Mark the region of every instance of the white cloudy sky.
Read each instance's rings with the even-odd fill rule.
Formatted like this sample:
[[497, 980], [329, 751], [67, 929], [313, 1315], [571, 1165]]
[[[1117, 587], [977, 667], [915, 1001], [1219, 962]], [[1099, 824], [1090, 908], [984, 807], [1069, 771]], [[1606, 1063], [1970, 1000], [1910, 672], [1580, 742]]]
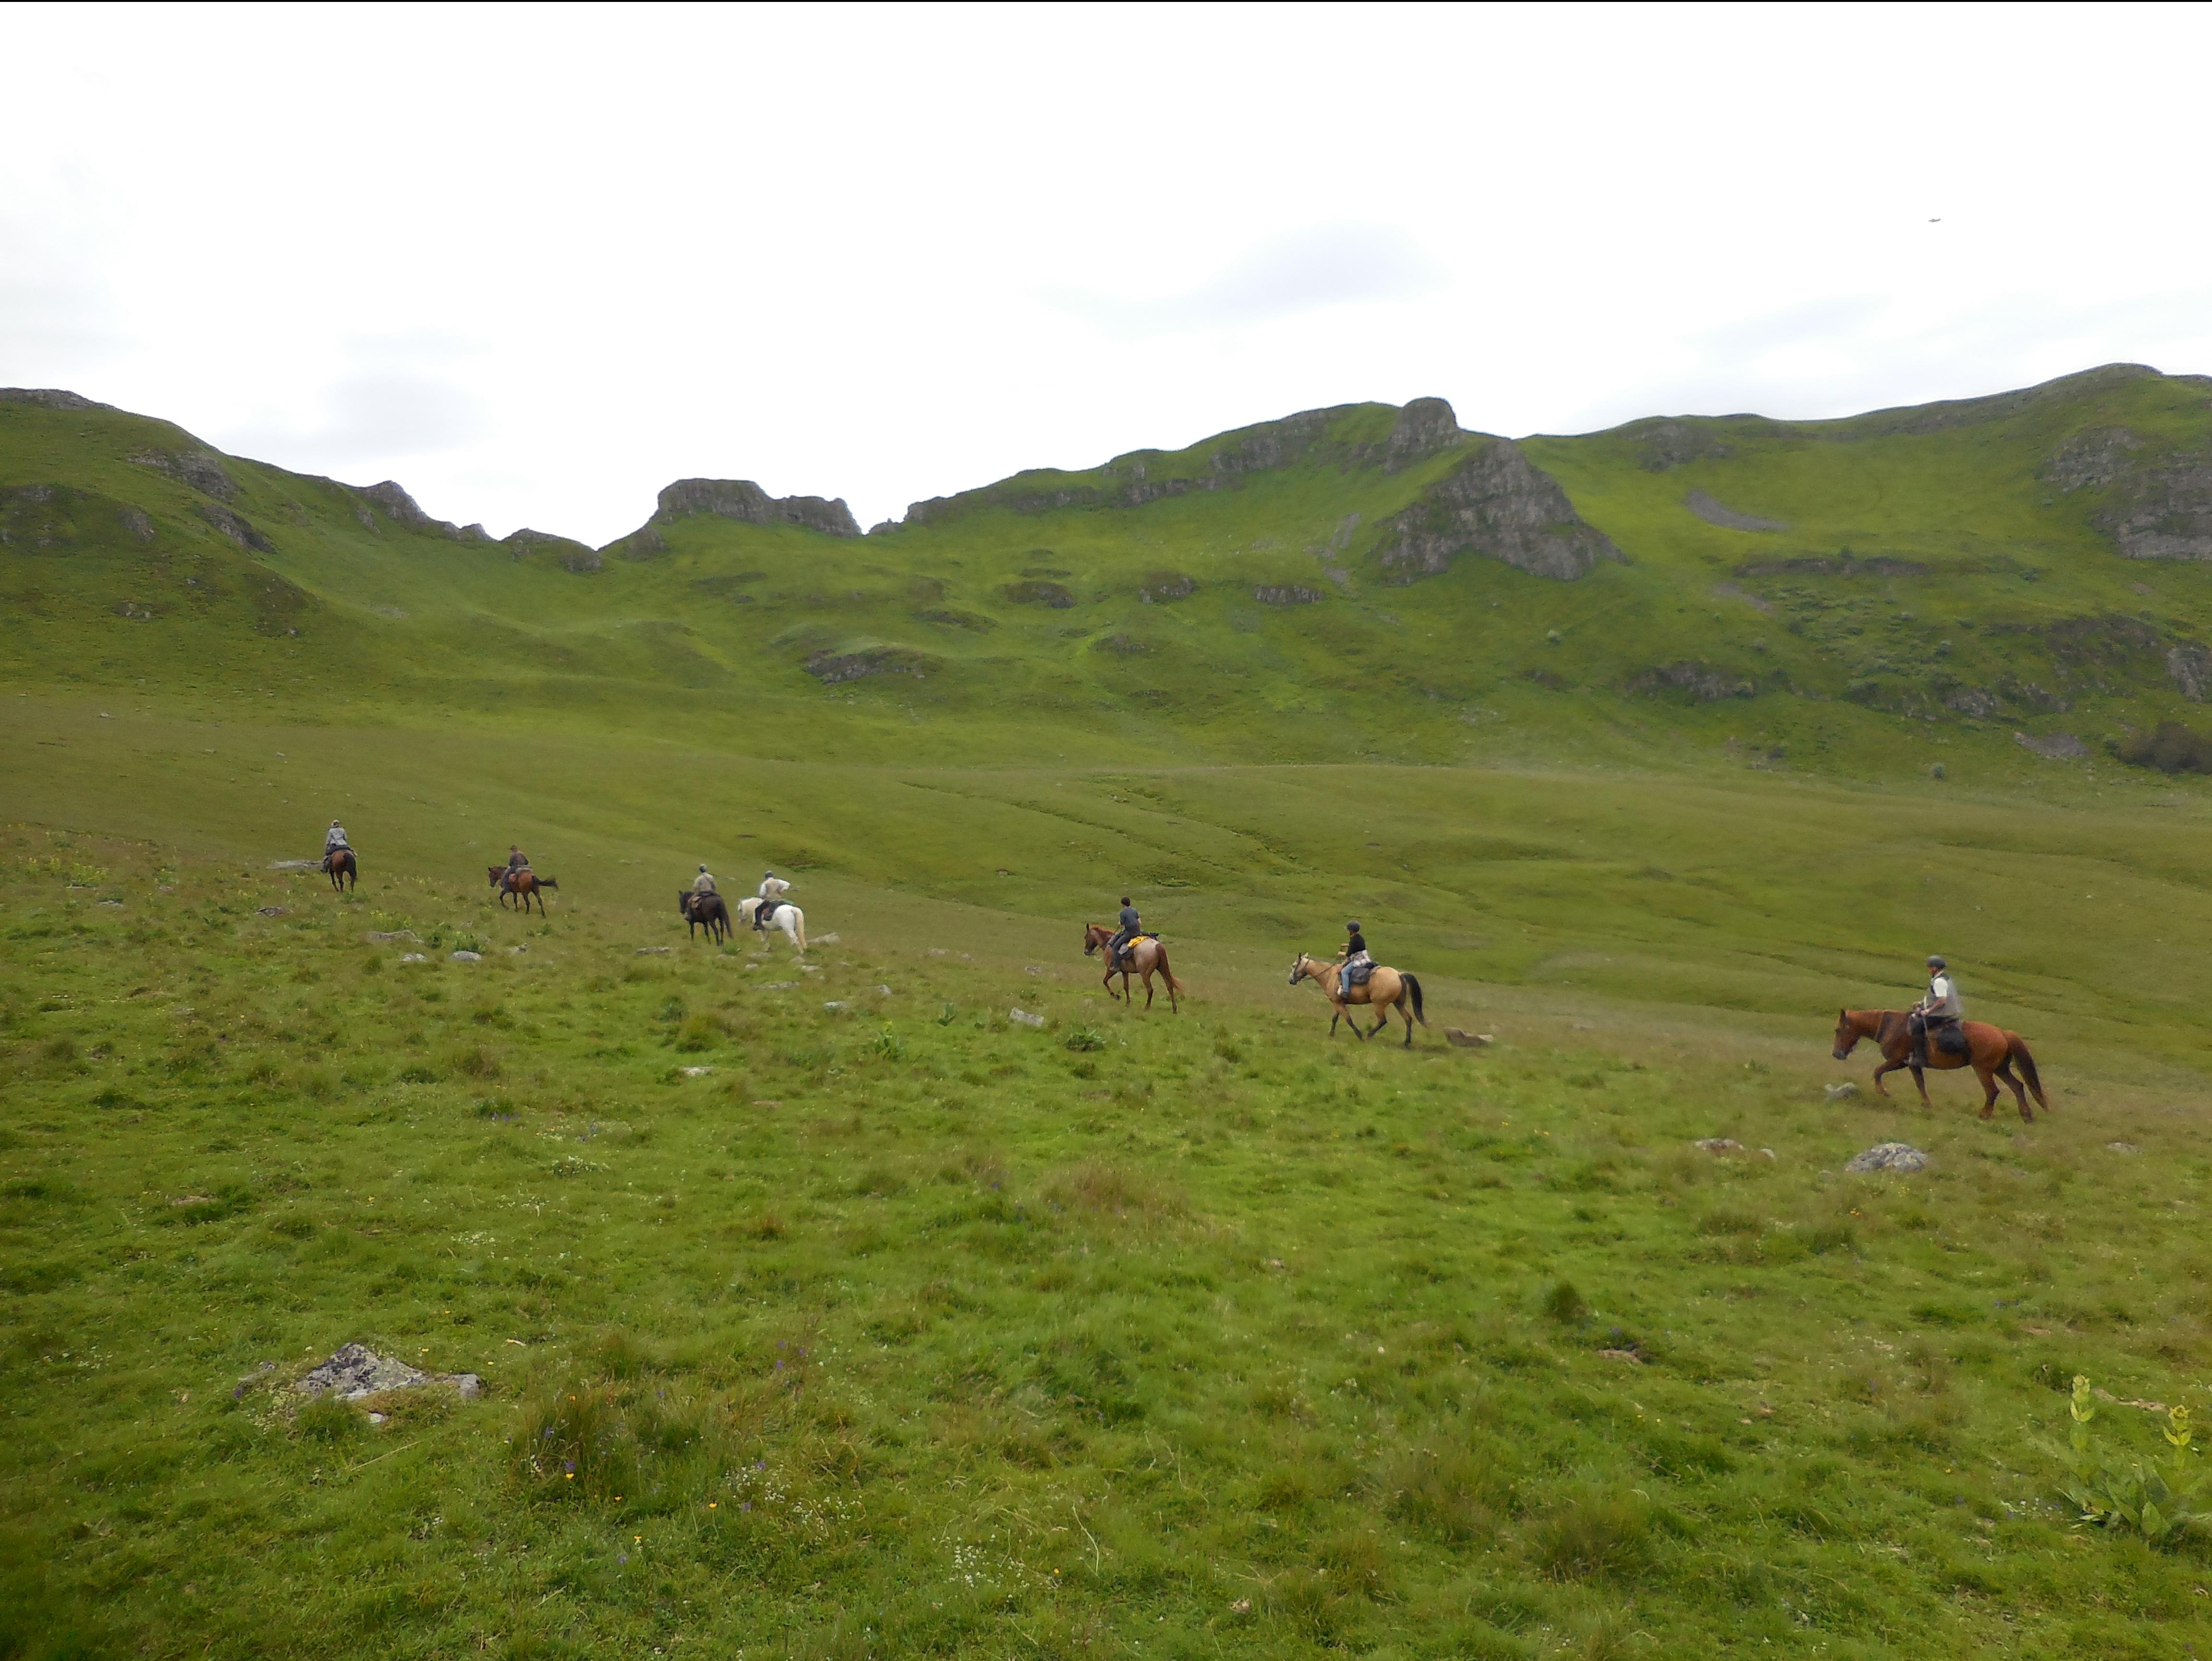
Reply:
[[2116, 358], [2212, 373], [2212, 235], [2202, 70], [2212, 58], [2212, 12], [2200, 7], [1065, 8], [0, 8], [7, 100], [0, 149], [0, 385], [56, 386], [175, 420], [227, 449], [362, 483], [396, 476], [438, 515], [606, 540], [635, 526], [677, 476], [752, 477], [774, 492], [845, 496], [865, 523], [1028, 465], [1079, 465], [1324, 403], [1445, 395], [1468, 427], [1510, 433], [1584, 430], [1662, 411], [1817, 416], [2013, 386]]

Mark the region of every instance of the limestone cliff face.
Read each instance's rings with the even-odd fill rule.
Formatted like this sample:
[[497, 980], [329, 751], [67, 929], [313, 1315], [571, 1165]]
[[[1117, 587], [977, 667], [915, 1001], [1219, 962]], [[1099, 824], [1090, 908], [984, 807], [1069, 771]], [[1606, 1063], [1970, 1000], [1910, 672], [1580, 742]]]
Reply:
[[1481, 554], [1534, 575], [1559, 581], [1577, 581], [1602, 562], [1624, 558], [1607, 537], [1582, 519], [1557, 481], [1533, 464], [1517, 444], [1497, 438], [1483, 446], [1388, 523], [1376, 557], [1393, 580], [1401, 583], [1444, 571], [1462, 553]]
[[372, 532], [380, 531], [376, 521], [378, 514], [410, 531], [459, 541], [490, 542], [490, 537], [481, 524], [462, 526], [431, 517], [397, 481], [388, 480], [367, 487], [345, 487], [355, 499], [356, 518]]
[[752, 481], [695, 478], [675, 481], [659, 493], [654, 514], [638, 530], [601, 550], [630, 559], [649, 557], [667, 549], [663, 527], [688, 518], [706, 514], [766, 527], [791, 526], [841, 538], [859, 538], [862, 532], [844, 500], [810, 496], [772, 497]]
[[2068, 496], [2085, 489], [2099, 493], [2091, 521], [2112, 537], [2118, 551], [2127, 557], [2150, 560], [2212, 561], [2212, 453], [2157, 450], [2124, 425], [2082, 429], [2063, 443], [2040, 470], [2040, 476]]

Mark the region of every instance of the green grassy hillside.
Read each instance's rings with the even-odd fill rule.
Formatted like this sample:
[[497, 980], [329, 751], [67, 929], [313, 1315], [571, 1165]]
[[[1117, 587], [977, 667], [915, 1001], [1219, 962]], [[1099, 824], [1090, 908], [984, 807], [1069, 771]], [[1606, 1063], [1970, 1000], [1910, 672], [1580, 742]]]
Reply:
[[[430, 521], [396, 485], [346, 486], [217, 454], [173, 426], [58, 396], [0, 395], [0, 1657], [472, 1654], [1673, 1656], [2194, 1655], [2205, 1650], [2212, 1540], [2087, 1530], [2063, 1499], [2068, 1383], [2092, 1378], [2107, 1452], [2147, 1458], [2212, 1354], [2196, 1214], [2209, 1165], [2203, 784], [2122, 763], [2107, 741], [2194, 716], [2211, 677], [2204, 383], [2115, 368], [2002, 398], [1820, 423], [1677, 419], [1517, 444], [1461, 430], [1441, 404], [1350, 406], [936, 500], [863, 538], [836, 504], [682, 480], [639, 531], [605, 548]], [[1958, 964], [1972, 1013], [2029, 1035], [2056, 1111], [1977, 1122], [1970, 1081], [1934, 1078], [1935, 1115], [1865, 1092], [1870, 1057], [1828, 1058], [1838, 1004], [1900, 1005], [1930, 948]], [[1426, 987], [1431, 1026], [1411, 1052], [1339, 1036], [1286, 966], [1353, 916]], [[688, 942], [672, 894], [702, 860], [739, 891], [770, 864], [795, 880], [816, 951]], [[1077, 934], [1128, 891], [1167, 935], [1189, 995], [1179, 1016], [1107, 1005]], [[291, 1382], [349, 1340], [489, 1389], [311, 1409]], [[481, 875], [517, 839], [562, 885], [546, 920], [500, 912]], [[276, 870], [338, 817], [364, 854], [357, 893]], [[1896, 1137], [1933, 1155], [1919, 1175], [1847, 1177], [1850, 1154]]]

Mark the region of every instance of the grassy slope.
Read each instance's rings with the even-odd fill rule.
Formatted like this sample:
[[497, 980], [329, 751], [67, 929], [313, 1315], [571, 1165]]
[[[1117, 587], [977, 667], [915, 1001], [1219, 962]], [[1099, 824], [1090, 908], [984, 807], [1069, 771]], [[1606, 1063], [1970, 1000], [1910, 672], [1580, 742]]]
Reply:
[[[1521, 1012], [1500, 1053], [1322, 1044], [1311, 996], [1217, 997], [1179, 1020], [1111, 1015], [1073, 965], [1024, 972], [1018, 923], [970, 960], [890, 898], [857, 907], [812, 975], [684, 945], [671, 923], [605, 907], [526, 922], [443, 885], [375, 877], [356, 901], [137, 845], [16, 831], [7, 844], [8, 1187], [7, 1642], [27, 1653], [591, 1653], [675, 1645], [800, 1654], [1716, 1654], [1798, 1645], [1826, 1655], [2185, 1654], [2204, 1640], [2198, 1560], [2070, 1536], [2038, 1436], [2064, 1415], [2051, 1382], [2087, 1369], [2118, 1396], [2172, 1399], [2205, 1340], [2191, 1207], [2209, 1150], [2200, 1124], [2154, 1094], [2109, 1086], [2033, 1132], [1818, 1103], [1827, 1068], [1806, 1044]], [[389, 1424], [299, 1411], [286, 1381], [341, 1341], [488, 1378], [485, 1401], [388, 1400]], [[1930, 1147], [1936, 1171], [1915, 1180], [1839, 1179], [1843, 1155], [1891, 1134]], [[434, 961], [406, 967], [368, 928], [412, 928]], [[2109, 1441], [2152, 1445], [2140, 1410], [2110, 1407]], [[1710, 1134], [1775, 1152], [1715, 1159], [1685, 1145]], [[1042, 1034], [1006, 1022], [1017, 1002], [1052, 1019]]]
[[[7, 906], [9, 1366], [19, 1412], [3, 1500], [17, 1560], [53, 1558], [40, 1608], [155, 1652], [269, 1648], [253, 1621], [283, 1608], [282, 1646], [433, 1652], [787, 1632], [824, 1652], [1357, 1645], [1390, 1653], [1607, 1652], [1640, 1629], [1684, 1655], [1797, 1634], [1839, 1655], [1983, 1648], [2169, 1654], [2200, 1642], [2191, 1560], [2064, 1542], [2030, 1434], [2057, 1406], [2038, 1378], [2085, 1367], [2122, 1394], [2178, 1400], [2203, 1343], [2186, 1214], [2203, 1165], [2202, 794], [2189, 785], [2027, 756], [2012, 726], [2099, 733], [2183, 708], [2153, 663], [2036, 722], [1906, 719], [1841, 696], [1892, 666], [2082, 679], [2040, 636], [1958, 629], [2145, 611], [2168, 637], [2196, 630], [2203, 574], [2119, 562], [2033, 474], [2068, 425], [2198, 420], [2172, 382], [2098, 382], [2094, 397], [1917, 435], [1879, 416], [1823, 432], [1722, 423], [1732, 455], [1646, 474], [1630, 435], [1528, 443], [1633, 561], [1560, 586], [1478, 558], [1408, 588], [1383, 587], [1355, 536], [1352, 592], [1284, 609], [1250, 598], [1264, 582], [1333, 588], [1310, 549], [1389, 514], [1451, 459], [1398, 478], [1312, 465], [1132, 510], [970, 508], [858, 544], [697, 520], [666, 527], [669, 555], [594, 572], [358, 521], [338, 490], [240, 461], [234, 502], [278, 551], [251, 558], [130, 453], [191, 441], [136, 417], [0, 409], [0, 483], [68, 486], [70, 546], [9, 545], [0, 764], [17, 817], [144, 841], [94, 851], [21, 832]], [[1842, 998], [1892, 1003], [1930, 943], [1964, 960], [1975, 1011], [2031, 1032], [2064, 1106], [2028, 1135], [1963, 1124], [1954, 1078], [1936, 1122], [1822, 1105], [1827, 1012]], [[428, 1457], [391, 1439], [318, 1444], [261, 1391], [215, 1411], [246, 1366], [356, 1335], [495, 1367], [493, 1400], [433, 1426]], [[672, 928], [666, 890], [702, 857], [729, 877], [794, 867], [835, 991], [733, 998], [720, 960], [634, 958]], [[1501, 1033], [1504, 1054], [1328, 1056], [1312, 997], [1279, 986], [1291, 947], [1323, 948], [1348, 909], [1428, 982], [1436, 1019]], [[536, 1497], [501, 1439], [572, 1379], [675, 1451], [653, 1517]], [[1081, 1068], [1073, 925], [1136, 885], [1201, 1001]], [[495, 991], [368, 968], [359, 931], [400, 921], [548, 949], [482, 965]], [[555, 934], [540, 937], [450, 886], [518, 837], [565, 885]], [[368, 851], [361, 905], [256, 888], [337, 813]], [[1774, 612], [1712, 591], [1743, 563], [1849, 546], [1936, 567], [1927, 578], [1735, 577]], [[687, 1512], [763, 1457], [796, 1501], [742, 1539], [699, 1531]], [[1641, 666], [1738, 662], [1770, 689], [1717, 706], [1622, 694]], [[1893, 1132], [1938, 1153], [1931, 1178], [1847, 1189], [1820, 1173]], [[836, 1387], [794, 1404], [757, 1386], [801, 1330], [839, 1350]], [[821, 686], [801, 660], [887, 644], [927, 655], [928, 672]], [[700, 1016], [715, 1080], [667, 1084], [670, 997]], [[1791, 532], [1720, 532], [1679, 508], [1693, 486]], [[1778, 1153], [1772, 1167], [1690, 1161], [1682, 1140], [1719, 1132]], [[1077, 593], [1065, 611], [1010, 602], [1006, 586], [1042, 569]], [[401, 1233], [362, 1208], [388, 1188], [429, 1202]], [[1557, 1324], [1537, 1305], [1565, 1276], [1600, 1313]], [[1146, 605], [1137, 587], [1161, 569], [1201, 580], [1190, 599]], [[114, 1395], [68, 1393], [84, 1329]], [[991, 1019], [1018, 997], [1061, 1022], [1039, 1040]], [[1616, 1325], [1644, 1342], [1644, 1369], [1594, 1356]], [[651, 1583], [609, 1554], [659, 1528]], [[647, 1424], [667, 1390], [703, 1439]], [[159, 526], [151, 549], [116, 528], [128, 503]]]

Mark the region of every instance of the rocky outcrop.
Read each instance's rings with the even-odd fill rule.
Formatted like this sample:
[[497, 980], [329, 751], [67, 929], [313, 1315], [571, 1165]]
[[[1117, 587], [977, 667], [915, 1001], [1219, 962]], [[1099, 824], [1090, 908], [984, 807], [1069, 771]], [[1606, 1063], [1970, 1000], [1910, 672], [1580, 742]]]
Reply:
[[1732, 510], [1703, 490], [1692, 490], [1686, 495], [1682, 505], [1698, 518], [1717, 526], [1747, 532], [1779, 532], [1790, 528], [1786, 521], [1757, 516]]
[[1632, 693], [1650, 695], [1670, 691], [1684, 693], [1694, 703], [1711, 703], [1755, 697], [1758, 690], [1755, 680], [1732, 670], [1698, 661], [1678, 661], [1674, 664], [1646, 669], [1629, 680], [1626, 689]]
[[861, 529], [842, 498], [831, 500], [811, 496], [772, 497], [751, 481], [694, 478], [676, 481], [659, 493], [656, 512], [649, 524], [665, 525], [684, 518], [707, 514], [763, 526], [793, 526], [840, 538], [858, 538]]
[[1441, 398], [1427, 397], [1413, 399], [1401, 409], [1383, 447], [1382, 471], [1393, 474], [1450, 447], [1469, 435], [1460, 428], [1451, 405]]
[[1153, 572], [1145, 578], [1139, 589], [1140, 601], [1146, 604], [1170, 602], [1188, 598], [1197, 590], [1197, 580], [1185, 575], [1170, 572]]
[[1722, 459], [1732, 453], [1732, 447], [1708, 426], [1680, 419], [1658, 418], [1629, 424], [1623, 431], [1638, 438], [1640, 465], [1646, 472], [1662, 472], [1704, 459]]
[[490, 543], [491, 538], [481, 524], [462, 526], [430, 516], [397, 481], [388, 480], [367, 487], [344, 487], [356, 500], [356, 514], [371, 531], [379, 531], [374, 513], [362, 518], [362, 508], [370, 506], [394, 523], [419, 534], [434, 535], [457, 541]]
[[223, 458], [211, 451], [174, 451], [148, 447], [129, 457], [132, 464], [154, 469], [203, 494], [226, 502], [233, 498], [237, 487], [222, 465]]
[[804, 661], [805, 672], [829, 685], [869, 677], [896, 674], [925, 679], [935, 661], [924, 654], [906, 648], [885, 646], [840, 652], [831, 649], [815, 652]]
[[2126, 427], [2100, 427], [2084, 429], [2069, 437], [2040, 469], [2038, 475], [2069, 494], [2083, 488], [2102, 488], [2131, 471], [2135, 455], [2143, 448], [2143, 441]]
[[2089, 746], [2075, 735], [2063, 733], [2043, 735], [2032, 735], [2024, 732], [2015, 732], [2015, 742], [2036, 755], [2052, 759], [2080, 759], [2093, 753]]
[[587, 545], [569, 538], [525, 527], [501, 539], [501, 545], [508, 549], [514, 560], [541, 559], [556, 561], [564, 570], [580, 574], [600, 570], [605, 563], [599, 553]]
[[221, 504], [210, 502], [200, 506], [200, 515], [222, 534], [240, 545], [258, 552], [272, 553], [276, 551], [273, 545], [244, 516]]
[[56, 411], [100, 411], [122, 413], [116, 407], [91, 400], [74, 392], [60, 389], [0, 388], [0, 404], [20, 404]]
[[2091, 514], [2092, 523], [2112, 538], [2119, 552], [2127, 557], [2150, 560], [2212, 560], [2212, 453], [2182, 452], [2150, 454], [2145, 440], [2123, 425], [2085, 429], [2067, 438], [2038, 474], [2068, 496], [2084, 489], [2100, 492], [2103, 501]]
[[1495, 438], [1476, 451], [1413, 504], [1386, 523], [1378, 560], [1400, 583], [1446, 570], [1461, 553], [1480, 553], [1539, 576], [1561, 581], [1578, 580], [1604, 561], [1623, 558], [1608, 538], [1583, 520], [1558, 482], [1533, 464], [1516, 443]]
[[1014, 604], [1041, 605], [1054, 609], [1069, 609], [1076, 605], [1077, 598], [1071, 591], [1058, 582], [1042, 580], [1026, 580], [1006, 585], [1001, 591], [1003, 598]]
[[1263, 604], [1279, 606], [1316, 604], [1327, 598], [1325, 592], [1297, 584], [1263, 585], [1254, 589], [1255, 599]]
[[2179, 642], [2168, 647], [2164, 661], [2170, 678], [2185, 697], [2192, 702], [2203, 702], [2208, 689], [2212, 687], [2212, 650], [2197, 642]]

